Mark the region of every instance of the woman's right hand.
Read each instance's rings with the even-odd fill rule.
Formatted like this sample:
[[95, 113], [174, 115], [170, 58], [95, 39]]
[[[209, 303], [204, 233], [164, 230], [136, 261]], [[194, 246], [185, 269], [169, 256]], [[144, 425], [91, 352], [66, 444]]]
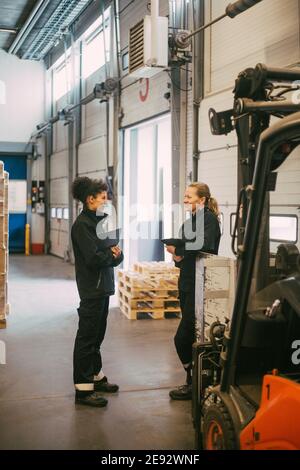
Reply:
[[115, 247], [111, 247], [111, 250], [113, 254], [114, 258], [117, 258], [121, 256], [122, 251], [119, 246], [113, 246]]

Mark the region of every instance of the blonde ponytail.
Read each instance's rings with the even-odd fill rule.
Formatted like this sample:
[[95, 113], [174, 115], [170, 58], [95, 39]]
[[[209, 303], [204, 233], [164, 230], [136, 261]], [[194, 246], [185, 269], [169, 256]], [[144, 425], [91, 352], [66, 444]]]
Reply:
[[215, 216], [219, 219], [220, 216], [220, 212], [217, 200], [215, 198], [211, 197], [210, 197], [208, 201], [207, 205], [210, 211], [215, 214]]
[[190, 184], [189, 187], [195, 188], [198, 197], [204, 197], [206, 198], [206, 202], [205, 204], [212, 213], [219, 219], [220, 215], [220, 212], [218, 203], [216, 199], [212, 197], [211, 196], [210, 190], [208, 186], [204, 183], [195, 182], [195, 183]]

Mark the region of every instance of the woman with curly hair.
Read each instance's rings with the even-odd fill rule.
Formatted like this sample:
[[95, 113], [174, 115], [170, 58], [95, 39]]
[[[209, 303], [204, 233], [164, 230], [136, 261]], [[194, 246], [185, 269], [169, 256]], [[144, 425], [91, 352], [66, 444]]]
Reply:
[[103, 223], [107, 216], [101, 210], [107, 201], [107, 185], [101, 180], [93, 180], [87, 177], [79, 177], [74, 180], [72, 187], [73, 198], [83, 203], [83, 209], [73, 224], [71, 233], [75, 262], [76, 281], [80, 299], [80, 304], [78, 309], [79, 321], [78, 329], [75, 341], [73, 361], [74, 367], [75, 402], [91, 406], [100, 407], [106, 406], [107, 400], [100, 394], [103, 392], [114, 393], [118, 391], [119, 386], [109, 383], [102, 370], [102, 361], [100, 349], [106, 330], [109, 307], [109, 297], [114, 294], [114, 275], [113, 268], [119, 265], [123, 260], [123, 254], [118, 246], [106, 247], [97, 235], [97, 225]]

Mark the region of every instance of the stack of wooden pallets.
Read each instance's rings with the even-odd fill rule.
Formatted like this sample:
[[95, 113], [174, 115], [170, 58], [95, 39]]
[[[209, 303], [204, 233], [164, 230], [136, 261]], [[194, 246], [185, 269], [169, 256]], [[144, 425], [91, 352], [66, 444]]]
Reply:
[[6, 318], [9, 312], [9, 305], [7, 299], [7, 284], [8, 262], [8, 185], [9, 177], [8, 173], [4, 171], [4, 167], [3, 162], [0, 161], [0, 329], [6, 328]]
[[171, 263], [155, 262], [147, 263], [135, 263], [133, 271], [126, 271], [120, 270], [118, 273], [118, 287], [120, 308], [122, 312], [128, 319], [133, 320], [144, 318], [163, 319], [168, 318], [172, 318], [180, 316], [180, 307], [178, 297], [178, 280], [179, 270]]

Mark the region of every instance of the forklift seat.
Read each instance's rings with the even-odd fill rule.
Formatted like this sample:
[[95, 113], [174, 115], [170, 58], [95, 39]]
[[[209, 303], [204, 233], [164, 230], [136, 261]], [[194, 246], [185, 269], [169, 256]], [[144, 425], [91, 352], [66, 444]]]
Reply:
[[286, 342], [287, 330], [287, 323], [286, 319], [282, 313], [271, 319], [265, 315], [263, 310], [257, 310], [248, 314], [237, 362], [237, 376], [248, 374], [257, 374], [261, 376], [274, 369], [280, 367], [282, 361], [284, 346]]
[[275, 345], [283, 342], [286, 333], [287, 323], [286, 319], [282, 313], [276, 315], [275, 317], [271, 318], [265, 315], [264, 310], [259, 310], [257, 311], [251, 312], [247, 315], [247, 319], [242, 342], [242, 347], [251, 348], [271, 348]]

